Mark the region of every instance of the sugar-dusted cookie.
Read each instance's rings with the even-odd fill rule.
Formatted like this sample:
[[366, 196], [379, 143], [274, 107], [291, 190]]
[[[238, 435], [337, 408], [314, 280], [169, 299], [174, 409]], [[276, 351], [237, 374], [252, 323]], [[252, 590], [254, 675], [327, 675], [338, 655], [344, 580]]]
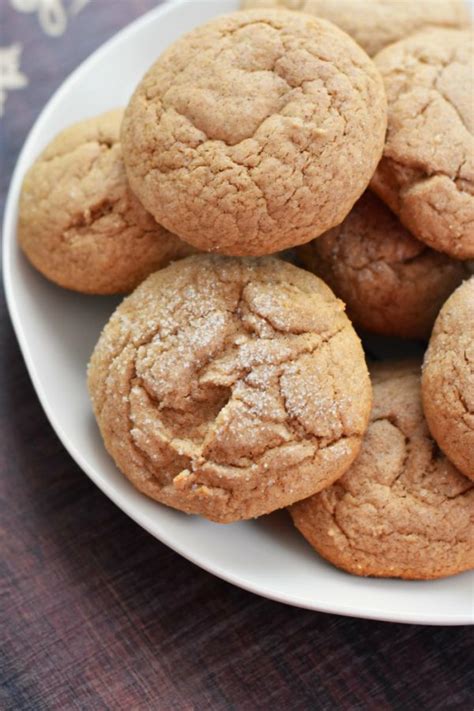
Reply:
[[105, 445], [120, 469], [139, 490], [166, 505], [222, 523], [260, 516], [310, 495], [339, 478], [357, 456], [370, 414], [371, 388], [362, 348], [341, 303], [318, 277], [277, 259], [243, 260], [201, 256], [181, 260], [149, 277], [117, 310], [103, 331], [89, 367], [89, 390]]
[[106, 294], [130, 291], [152, 272], [173, 260], [196, 251], [162, 227], [146, 212], [129, 189], [123, 162], [119, 133], [123, 110], [115, 110], [78, 123], [64, 130], [49, 144], [30, 169], [25, 178], [20, 198], [18, 236], [21, 247], [32, 264], [50, 280], [66, 288], [85, 293]]
[[242, 9], [257, 8], [273, 8], [280, 7], [305, 12], [329, 20], [353, 37], [371, 57], [386, 46], [429, 26], [448, 27], [462, 27], [468, 25], [470, 19], [467, 7], [463, 0], [417, 0], [413, 3], [406, 0], [242, 0]]
[[332, 486], [313, 497], [292, 506], [291, 512], [295, 525], [322, 556], [337, 566], [357, 575], [417, 579], [438, 578], [458, 573], [474, 567], [474, 483], [460, 473], [440, 451], [430, 436], [422, 410], [420, 392], [420, 363], [387, 363], [374, 367], [373, 374], [374, 402], [371, 420], [359, 457], [345, 475]]
[[357, 203], [342, 224], [298, 249], [299, 256], [307, 268], [322, 278], [346, 304], [349, 317], [359, 327], [382, 335], [421, 339], [428, 338], [439, 310], [447, 298], [468, 274], [465, 264], [433, 250], [413, 237], [379, 198], [368, 190]]
[[467, 476], [474, 479], [474, 275], [459, 287], [444, 305], [437, 319], [425, 357], [422, 382], [423, 406], [431, 433], [440, 447], [453, 463]]
[[139, 84], [127, 108], [122, 128], [124, 157], [132, 189], [158, 222], [200, 249], [233, 255], [265, 255], [307, 241], [342, 221], [366, 187], [382, 154], [386, 125], [386, 102], [381, 78], [370, 59], [355, 42], [331, 23], [298, 13], [281, 10], [255, 10], [219, 17], [179, 39], [158, 59]]
[[373, 59], [383, 75], [389, 107], [389, 121], [384, 155], [370, 185], [399, 217], [414, 236], [436, 249], [459, 259], [472, 259], [474, 255], [474, 73], [474, 32], [467, 30], [432, 29], [417, 34], [384, 49]]

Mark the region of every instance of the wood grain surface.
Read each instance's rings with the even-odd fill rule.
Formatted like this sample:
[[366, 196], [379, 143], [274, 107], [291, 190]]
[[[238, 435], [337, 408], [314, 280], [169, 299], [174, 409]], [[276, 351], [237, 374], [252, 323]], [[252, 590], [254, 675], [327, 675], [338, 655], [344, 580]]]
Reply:
[[[1, 633], [0, 708], [5, 709], [57, 710], [226, 709], [284, 709], [290, 711], [313, 709], [398, 709], [409, 710], [473, 709], [472, 636], [469, 629], [407, 626], [356, 620], [299, 610], [264, 600], [235, 588], [198, 569], [149, 536], [108, 501], [66, 454], [47, 422], [30, 383], [8, 318], [3, 293], [0, 302], [0, 335]], [[1, 125], [1, 206], [19, 150], [40, 109], [71, 70], [114, 32], [156, 4], [151, 0], [93, 0], [76, 4], [76, 14], [68, 17], [64, 34], [56, 37], [45, 34], [37, 13], [19, 13], [14, 0], [0, 0], [0, 47], [21, 43], [21, 71], [28, 77], [28, 86], [7, 92]], [[75, 4], [68, 0], [56, 0], [66, 8]]]

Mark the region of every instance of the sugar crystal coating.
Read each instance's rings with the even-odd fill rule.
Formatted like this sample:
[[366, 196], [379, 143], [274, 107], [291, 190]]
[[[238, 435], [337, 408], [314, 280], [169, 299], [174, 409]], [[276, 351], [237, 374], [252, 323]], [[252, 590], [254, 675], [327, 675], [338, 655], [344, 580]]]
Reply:
[[360, 343], [344, 312], [343, 305], [317, 277], [276, 259], [240, 260], [212, 257], [190, 257], [150, 276], [117, 310], [105, 328], [90, 362], [89, 386], [96, 415], [105, 443], [119, 467], [141, 491], [170, 506], [225, 522], [261, 515], [310, 495], [343, 474], [358, 452], [370, 409], [370, 383]]

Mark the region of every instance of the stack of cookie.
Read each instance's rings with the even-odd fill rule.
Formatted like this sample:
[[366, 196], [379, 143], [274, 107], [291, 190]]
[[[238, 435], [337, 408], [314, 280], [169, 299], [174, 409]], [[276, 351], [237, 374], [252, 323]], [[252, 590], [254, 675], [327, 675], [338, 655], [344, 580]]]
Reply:
[[[304, 12], [267, 7], [221, 16], [180, 39], [161, 56], [138, 85], [125, 112], [114, 111], [66, 129], [46, 149], [25, 177], [20, 206], [19, 241], [27, 257], [45, 276], [64, 287], [94, 294], [130, 292], [104, 328], [89, 365], [89, 390], [104, 443], [119, 468], [140, 491], [166, 505], [222, 523], [257, 517], [287, 506], [298, 529], [322, 556], [354, 574], [414, 578], [438, 578], [474, 567], [474, 279], [466, 262], [474, 257], [473, 38], [462, 4], [454, 0], [413, 4], [384, 3], [374, 15], [359, 14], [343, 0], [291, 2], [249, 0], [246, 5], [284, 5]], [[421, 361], [384, 362], [367, 367], [360, 335], [366, 331], [429, 343], [422, 377]]]

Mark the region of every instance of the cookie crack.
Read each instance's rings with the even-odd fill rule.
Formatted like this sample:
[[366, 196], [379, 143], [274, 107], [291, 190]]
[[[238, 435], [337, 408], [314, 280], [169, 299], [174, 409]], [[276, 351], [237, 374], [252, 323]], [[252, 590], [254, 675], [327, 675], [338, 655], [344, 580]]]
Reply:
[[[459, 184], [459, 179], [456, 177], [458, 170], [454, 176], [442, 170], [427, 170], [425, 166], [421, 167], [412, 161], [403, 161], [387, 152], [382, 159], [382, 162], [392, 163], [402, 169], [411, 171], [411, 175], [402, 180], [397, 178], [397, 183], [400, 189], [399, 200], [403, 201], [407, 194], [420, 185], [428, 182], [437, 177], [443, 177], [449, 179], [459, 192], [464, 193], [471, 196], [471, 191], [466, 189]], [[436, 205], [429, 203], [436, 212], [440, 212]], [[467, 182], [463, 178], [463, 182]]]
[[[458, 191], [472, 195], [471, 191], [459, 183], [461, 171], [468, 158], [464, 158], [453, 173], [437, 169], [429, 170], [426, 165], [413, 164], [413, 161], [403, 160], [386, 148], [385, 153], [382, 160], [391, 162], [402, 168], [406, 168], [414, 174], [411, 180], [401, 181], [397, 180], [401, 190], [401, 196], [412, 190], [413, 187], [436, 176], [446, 177], [452, 181]], [[443, 72], [455, 59], [456, 53], [454, 49], [450, 57], [443, 62], [436, 64], [421, 57], [415, 57], [417, 62], [433, 68], [437, 66], [437, 71], [428, 86], [416, 81], [414, 87], [419, 87], [435, 93], [418, 112], [417, 117], [423, 117], [431, 106], [438, 98], [455, 111], [460, 123], [470, 136], [471, 134], [459, 109], [442, 90], [439, 85]], [[407, 74], [413, 55], [406, 53], [404, 70], [396, 69], [384, 76], [385, 80], [394, 73], [399, 74], [403, 72], [405, 81], [396, 93], [394, 98], [390, 103], [395, 104], [403, 97], [408, 97], [414, 88], [413, 82], [416, 75], [416, 70], [412, 69], [411, 73]], [[389, 122], [387, 141], [388, 146], [390, 142], [392, 129]], [[467, 179], [462, 179], [463, 183], [470, 183]], [[433, 205], [433, 209], [437, 208]]]
[[[89, 140], [84, 143], [79, 144], [62, 153], [56, 154], [49, 156], [41, 155], [35, 165], [43, 165], [64, 159], [73, 155], [78, 151], [83, 150], [83, 148], [91, 145], [106, 149], [99, 153], [100, 156], [107, 152], [116, 145], [118, 141], [107, 140], [98, 138], [94, 140]], [[94, 160], [94, 164], [98, 157], [98, 156]]]

